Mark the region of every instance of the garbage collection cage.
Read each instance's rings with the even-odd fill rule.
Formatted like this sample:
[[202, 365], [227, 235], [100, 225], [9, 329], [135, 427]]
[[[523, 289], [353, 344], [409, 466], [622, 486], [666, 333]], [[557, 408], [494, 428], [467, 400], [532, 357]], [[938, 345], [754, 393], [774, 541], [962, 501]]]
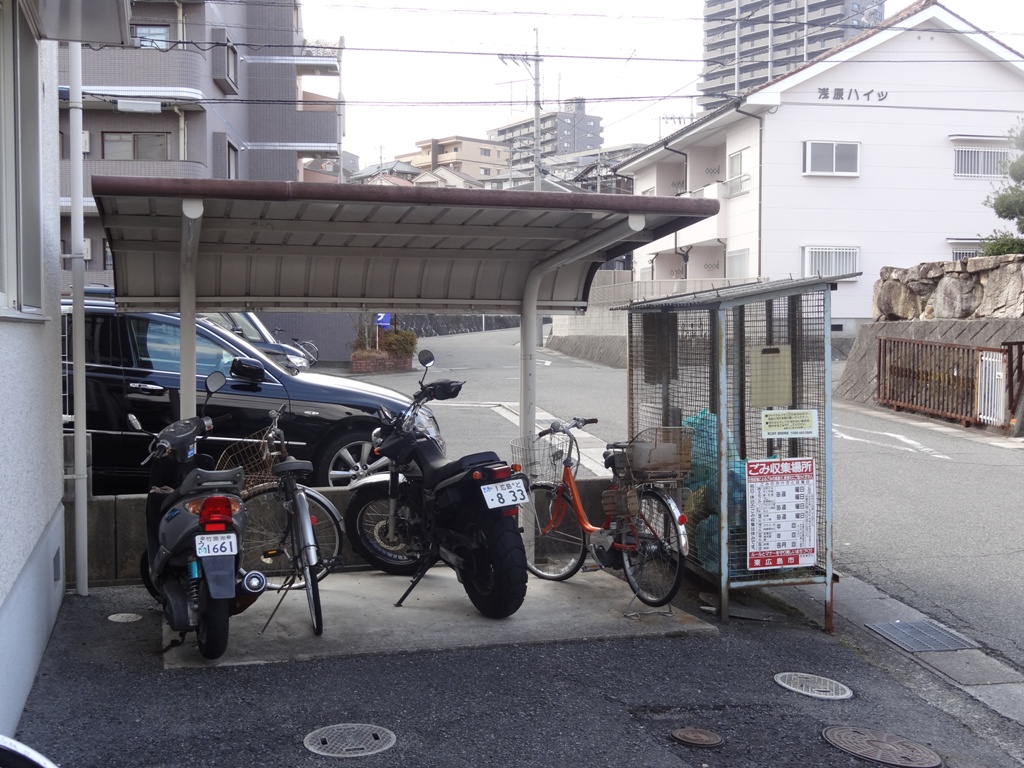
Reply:
[[831, 367], [829, 279], [815, 278], [752, 284], [629, 304], [628, 345], [629, 427], [631, 436], [655, 426], [681, 426], [693, 429], [690, 471], [682, 483], [690, 492], [687, 502], [688, 566], [721, 587], [721, 616], [727, 617], [729, 588], [818, 582], [827, 584], [826, 625], [831, 623]]

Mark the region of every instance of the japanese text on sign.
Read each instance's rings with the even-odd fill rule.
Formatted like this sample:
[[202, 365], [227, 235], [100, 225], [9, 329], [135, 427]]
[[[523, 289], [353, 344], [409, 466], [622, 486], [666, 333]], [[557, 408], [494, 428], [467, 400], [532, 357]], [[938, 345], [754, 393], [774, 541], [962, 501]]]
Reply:
[[815, 462], [811, 457], [776, 460], [751, 460], [746, 463], [747, 499], [747, 570], [760, 570], [814, 565], [816, 561], [817, 516]]
[[763, 410], [762, 415], [762, 436], [767, 439], [772, 438], [812, 438], [818, 436], [817, 412], [813, 410]]
[[884, 101], [888, 98], [889, 93], [885, 91], [867, 90], [863, 90], [852, 88], [837, 88], [821, 87], [817, 89], [819, 100], [848, 101], [875, 101], [880, 102]]

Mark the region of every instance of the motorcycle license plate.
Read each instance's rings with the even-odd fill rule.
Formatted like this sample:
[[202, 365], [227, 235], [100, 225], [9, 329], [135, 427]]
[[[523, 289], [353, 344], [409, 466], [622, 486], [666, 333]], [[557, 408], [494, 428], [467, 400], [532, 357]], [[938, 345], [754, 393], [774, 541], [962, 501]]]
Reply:
[[528, 497], [526, 485], [522, 479], [514, 479], [494, 484], [481, 486], [481, 490], [489, 509], [513, 506], [521, 504], [527, 501]]
[[235, 533], [224, 533], [222, 534], [200, 534], [195, 537], [195, 548], [197, 557], [205, 557], [219, 555], [237, 555], [237, 537]]

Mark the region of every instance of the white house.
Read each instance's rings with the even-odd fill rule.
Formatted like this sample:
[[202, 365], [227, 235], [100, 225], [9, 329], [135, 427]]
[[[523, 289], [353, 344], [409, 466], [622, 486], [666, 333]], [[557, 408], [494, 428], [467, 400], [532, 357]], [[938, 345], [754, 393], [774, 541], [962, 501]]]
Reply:
[[973, 256], [980, 239], [1005, 226], [983, 202], [1003, 178], [1004, 161], [1011, 155], [1008, 134], [1024, 111], [1024, 57], [933, 0], [922, 0], [829, 53], [749, 92], [652, 145], [616, 168], [634, 177], [634, 194], [709, 196], [720, 199], [720, 214], [638, 250], [634, 255], [635, 279], [770, 278], [863, 273], [840, 284], [832, 300], [833, 330], [846, 335], [871, 318], [872, 287], [882, 268]]
[[0, 701], [0, 733], [13, 736], [64, 594], [64, 529], [61, 395], [59, 278], [61, 246], [60, 240], [57, 42], [62, 39], [98, 42], [128, 42], [128, 0], [18, 0], [0, 3], [0, 398], [4, 402], [0, 459]]

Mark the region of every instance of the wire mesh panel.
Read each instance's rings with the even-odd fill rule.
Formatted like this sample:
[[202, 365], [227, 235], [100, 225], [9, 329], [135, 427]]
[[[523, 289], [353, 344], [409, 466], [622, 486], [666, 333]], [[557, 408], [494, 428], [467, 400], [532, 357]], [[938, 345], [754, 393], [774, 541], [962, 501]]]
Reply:
[[[828, 398], [827, 289], [780, 291], [769, 284], [733, 301], [688, 299], [673, 303], [672, 299], [630, 306], [628, 380], [631, 435], [652, 427], [677, 426], [692, 429], [691, 466], [683, 484], [691, 493], [687, 525], [690, 545], [690, 565], [712, 577], [724, 578], [730, 587], [777, 582], [804, 583], [821, 581], [826, 567], [830, 504], [824, 483], [830, 443], [825, 433]], [[724, 530], [727, 547], [720, 547]]]

